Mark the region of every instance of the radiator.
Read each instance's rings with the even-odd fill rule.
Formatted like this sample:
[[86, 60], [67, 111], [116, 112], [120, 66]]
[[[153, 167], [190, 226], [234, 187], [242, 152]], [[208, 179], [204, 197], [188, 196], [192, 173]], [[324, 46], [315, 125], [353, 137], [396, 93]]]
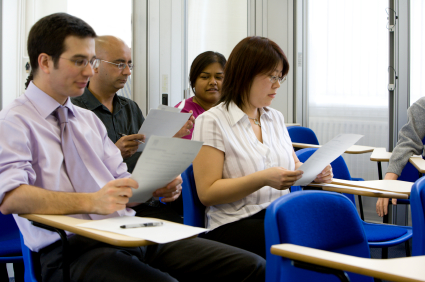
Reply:
[[[324, 144], [339, 134], [346, 133], [358, 134], [365, 135], [355, 144], [376, 147], [385, 147], [388, 151], [388, 110], [384, 108], [373, 108], [369, 109], [365, 108], [360, 109], [356, 108], [327, 108], [323, 107], [319, 108], [310, 107], [309, 126], [316, 134], [320, 144]], [[345, 160], [349, 169], [351, 176], [357, 178], [362, 178], [366, 180], [378, 180], [378, 167], [376, 162], [369, 161], [371, 153], [365, 154], [342, 154]], [[388, 163], [382, 163], [383, 176], [385, 174]]]

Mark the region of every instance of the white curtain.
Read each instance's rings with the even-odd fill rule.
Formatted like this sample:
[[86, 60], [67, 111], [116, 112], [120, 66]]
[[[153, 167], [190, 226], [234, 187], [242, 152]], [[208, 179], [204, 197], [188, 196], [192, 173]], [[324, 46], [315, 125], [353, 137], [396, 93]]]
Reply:
[[[378, 147], [388, 147], [388, 45], [387, 14], [388, 0], [309, 0], [308, 6], [307, 75], [309, 126], [316, 133], [320, 143], [324, 144], [335, 136], [341, 133], [353, 133], [365, 135], [357, 144]], [[355, 155], [344, 155], [352, 177], [361, 177], [365, 179], [378, 179], [377, 165], [369, 160], [371, 154]]]
[[421, 0], [411, 0], [410, 3], [410, 29], [411, 27], [410, 36], [410, 104], [412, 104], [417, 100], [425, 95], [425, 82], [424, 84], [425, 76], [425, 19], [422, 17], [425, 13], [425, 1]]
[[247, 0], [234, 0], [230, 1], [226, 0], [188, 0], [188, 71], [190, 71], [190, 67], [196, 56], [205, 51], [215, 51], [221, 53], [227, 59], [233, 49], [237, 43], [247, 36]]

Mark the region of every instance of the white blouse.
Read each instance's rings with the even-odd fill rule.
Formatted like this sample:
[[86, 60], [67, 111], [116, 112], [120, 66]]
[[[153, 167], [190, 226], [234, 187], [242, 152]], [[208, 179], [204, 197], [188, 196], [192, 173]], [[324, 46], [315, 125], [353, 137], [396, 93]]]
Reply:
[[[285, 125], [283, 114], [274, 109], [267, 107], [260, 110], [260, 120], [262, 132], [263, 143], [257, 140], [247, 115], [231, 101], [228, 111], [222, 103], [205, 112], [197, 118], [192, 140], [203, 141], [204, 145], [213, 147], [225, 153], [223, 172], [223, 179], [242, 177], [272, 167], [282, 167], [289, 170], [295, 170], [295, 164], [292, 154], [293, 150], [292, 143]], [[214, 229], [222, 225], [248, 217], [261, 211], [269, 206], [271, 202], [283, 195], [288, 194], [290, 190], [278, 190], [268, 186], [264, 186], [255, 192], [236, 202], [206, 207], [206, 228]]]

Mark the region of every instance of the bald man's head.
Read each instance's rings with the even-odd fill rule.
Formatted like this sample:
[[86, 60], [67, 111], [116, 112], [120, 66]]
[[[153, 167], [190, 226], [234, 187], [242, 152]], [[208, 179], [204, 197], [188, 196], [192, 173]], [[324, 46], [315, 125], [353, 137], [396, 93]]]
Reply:
[[[113, 36], [100, 36], [95, 39], [95, 45], [96, 57], [101, 60], [99, 67], [93, 71], [95, 71], [95, 75], [91, 78], [89, 88], [102, 93], [96, 93], [99, 95], [106, 93], [110, 95], [117, 92], [119, 89], [123, 88], [127, 80], [127, 78], [131, 73], [131, 71], [127, 65], [132, 63], [131, 54], [131, 50], [123, 40]], [[122, 63], [125, 64], [125, 68], [121, 69], [117, 66]]]
[[100, 58], [106, 54], [110, 54], [116, 52], [116, 49], [121, 48], [130, 50], [130, 49], [124, 41], [114, 36], [107, 35], [105, 36], [100, 36], [95, 39], [95, 45], [97, 57]]

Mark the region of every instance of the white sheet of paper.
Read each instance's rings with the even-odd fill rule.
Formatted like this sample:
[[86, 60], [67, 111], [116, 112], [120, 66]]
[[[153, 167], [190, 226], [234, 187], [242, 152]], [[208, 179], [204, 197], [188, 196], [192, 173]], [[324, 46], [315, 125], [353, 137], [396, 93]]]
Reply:
[[137, 152], [143, 151], [146, 146], [147, 142], [152, 135], [170, 137], [174, 136], [183, 126], [192, 114], [190, 113], [184, 113], [155, 109], [151, 109], [148, 115], [142, 125], [138, 133], [146, 136], [145, 144], [140, 144]]
[[322, 146], [304, 163], [297, 169], [304, 172], [301, 179], [295, 182], [294, 186], [303, 186], [307, 185], [313, 181], [320, 172], [329, 164], [342, 154], [351, 146], [355, 144], [363, 135], [353, 134], [340, 134]]
[[155, 136], [151, 136], [133, 171], [131, 178], [137, 181], [139, 185], [139, 189], [133, 189], [133, 195], [130, 199], [130, 203], [138, 203], [145, 202], [152, 197], [152, 193], [157, 189], [164, 187], [184, 171], [192, 162], [202, 146], [203, 142], [187, 140], [186, 139]]
[[131, 217], [125, 216], [123, 217], [117, 217], [93, 221], [77, 225], [81, 227], [90, 228], [98, 230], [107, 231], [147, 240], [158, 243], [167, 243], [191, 237], [209, 230], [202, 228], [189, 226], [181, 224], [163, 221], [163, 226], [147, 227], [123, 229], [119, 227], [122, 225], [144, 223], [158, 221], [162, 221], [158, 219], [154, 219], [138, 217]]
[[164, 105], [158, 105], [158, 109], [161, 110], [173, 112], [180, 113], [181, 111], [181, 109], [177, 108]]

